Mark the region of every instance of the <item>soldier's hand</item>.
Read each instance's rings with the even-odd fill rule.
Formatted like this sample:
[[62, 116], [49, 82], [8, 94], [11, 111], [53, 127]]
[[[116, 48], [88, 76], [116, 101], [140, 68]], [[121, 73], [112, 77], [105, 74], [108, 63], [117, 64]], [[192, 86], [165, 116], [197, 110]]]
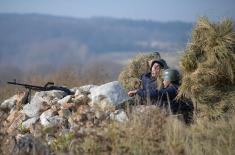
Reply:
[[128, 92], [128, 96], [133, 97], [137, 92], [137, 90], [133, 90]]

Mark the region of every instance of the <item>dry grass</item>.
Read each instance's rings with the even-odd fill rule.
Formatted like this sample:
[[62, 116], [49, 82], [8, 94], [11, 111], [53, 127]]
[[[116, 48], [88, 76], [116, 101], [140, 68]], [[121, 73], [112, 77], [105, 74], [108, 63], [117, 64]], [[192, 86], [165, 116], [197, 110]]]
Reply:
[[131, 120], [127, 123], [122, 124], [114, 122], [110, 122], [103, 128], [99, 128], [94, 132], [88, 130], [86, 136], [82, 136], [77, 132], [59, 136], [52, 147], [57, 154], [133, 154], [137, 155], [148, 154], [159, 154], [166, 155], [164, 154], [181, 155], [199, 155], [197, 154], [221, 155], [226, 154], [231, 155], [235, 153], [235, 116], [228, 118], [224, 118], [219, 120], [211, 121], [207, 119], [199, 118], [190, 126], [186, 125], [178, 119], [179, 116], [167, 116], [158, 109], [151, 109], [151, 111], [146, 111], [140, 115], [133, 113], [130, 114]]
[[235, 117], [233, 117], [225, 120], [223, 119], [216, 121], [210, 121], [203, 119], [197, 119], [194, 124], [189, 127], [185, 127], [185, 125], [175, 119], [167, 119], [167, 125], [165, 130], [166, 140], [166, 150], [169, 152], [166, 154], [184, 154], [189, 155], [187, 154], [196, 155], [200, 154], [217, 155], [221, 155], [226, 154], [231, 155], [235, 153], [235, 148], [234, 150], [235, 142], [235, 124], [234, 126]]

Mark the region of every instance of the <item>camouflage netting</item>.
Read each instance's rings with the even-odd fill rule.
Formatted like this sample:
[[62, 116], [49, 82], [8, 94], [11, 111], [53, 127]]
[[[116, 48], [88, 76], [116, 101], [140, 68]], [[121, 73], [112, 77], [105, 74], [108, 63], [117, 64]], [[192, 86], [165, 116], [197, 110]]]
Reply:
[[[145, 73], [150, 72], [150, 61], [154, 59], [159, 59], [161, 58], [159, 53], [155, 52], [157, 53], [147, 54], [139, 54], [134, 57], [131, 61], [123, 70], [120, 74], [118, 79], [122, 84], [127, 91], [137, 89], [141, 86], [140, 76]], [[157, 83], [159, 83], [158, 86], [161, 87], [160, 83], [162, 83], [162, 79], [160, 78], [158, 78]]]
[[182, 84], [180, 88], [178, 96], [184, 96], [192, 99], [196, 103], [200, 103], [197, 105], [208, 105], [207, 108], [213, 116], [217, 116], [229, 110], [234, 110], [235, 104], [235, 60], [235, 34], [233, 26], [233, 22], [230, 18], [217, 23], [211, 23], [208, 19], [203, 17], [199, 19], [197, 23], [192, 32], [192, 38], [191, 43], [189, 43], [181, 60], [180, 65], [181, 70], [183, 74]]

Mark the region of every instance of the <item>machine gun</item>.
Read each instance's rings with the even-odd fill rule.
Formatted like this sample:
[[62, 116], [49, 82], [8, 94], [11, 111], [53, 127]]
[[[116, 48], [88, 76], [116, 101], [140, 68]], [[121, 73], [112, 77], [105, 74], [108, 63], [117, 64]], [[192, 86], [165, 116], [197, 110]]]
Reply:
[[29, 90], [28, 102], [30, 102], [31, 94], [31, 92], [32, 90], [37, 91], [43, 91], [58, 90], [65, 92], [68, 95], [74, 95], [74, 93], [70, 91], [71, 90], [65, 87], [59, 86], [55, 86], [53, 82], [48, 82], [43, 86], [38, 86], [26, 84], [21, 83], [17, 83], [15, 79], [13, 82], [6, 82], [9, 84], [13, 85], [17, 85], [22, 86]]

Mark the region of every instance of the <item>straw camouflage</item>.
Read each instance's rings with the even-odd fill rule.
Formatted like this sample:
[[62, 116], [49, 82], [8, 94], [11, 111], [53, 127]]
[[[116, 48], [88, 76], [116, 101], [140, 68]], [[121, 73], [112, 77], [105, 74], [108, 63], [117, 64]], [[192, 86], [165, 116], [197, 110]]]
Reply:
[[234, 111], [235, 89], [235, 33], [233, 27], [233, 21], [229, 19], [216, 23], [211, 23], [208, 19], [203, 17], [199, 19], [194, 28], [192, 34], [192, 40], [187, 46], [185, 53], [181, 60], [180, 65], [181, 70], [183, 74], [182, 84], [180, 88], [178, 97], [185, 96], [192, 99], [196, 103], [208, 105], [208, 108], [212, 116], [218, 116], [227, 111]]

